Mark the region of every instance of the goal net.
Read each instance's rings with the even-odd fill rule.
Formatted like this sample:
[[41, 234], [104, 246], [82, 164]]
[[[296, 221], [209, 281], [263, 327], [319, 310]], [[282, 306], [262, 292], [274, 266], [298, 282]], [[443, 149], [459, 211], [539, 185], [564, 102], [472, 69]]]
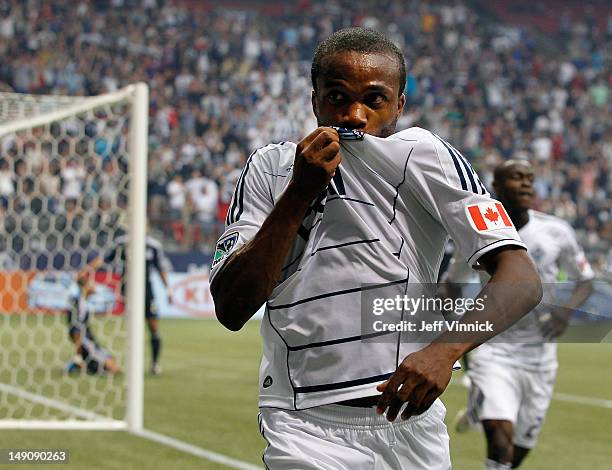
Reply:
[[[142, 428], [144, 273], [148, 91], [145, 84], [134, 84], [114, 93], [92, 97], [38, 96], [0, 92], [0, 428], [21, 428], [138, 429]], [[109, 258], [119, 237], [129, 240], [125, 261], [103, 262], [97, 270], [91, 269], [95, 259]]]

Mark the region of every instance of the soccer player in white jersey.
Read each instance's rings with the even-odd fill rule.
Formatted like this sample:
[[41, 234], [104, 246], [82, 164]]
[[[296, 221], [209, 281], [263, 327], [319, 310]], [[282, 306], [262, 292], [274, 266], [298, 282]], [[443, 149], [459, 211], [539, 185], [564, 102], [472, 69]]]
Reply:
[[[446, 410], [438, 398], [447, 386], [456, 359], [491, 336], [490, 332], [470, 342], [445, 333], [439, 342], [420, 344], [402, 342], [399, 333], [384, 333], [379, 341], [364, 341], [361, 328], [361, 297], [365, 292], [385, 298], [405, 293], [408, 286], [435, 284], [446, 241], [451, 234], [472, 265], [485, 267], [497, 282], [508, 282], [511, 287], [490, 295], [507, 307], [501, 316], [495, 307], [481, 313], [501, 331], [540, 302], [540, 280], [511, 222], [501, 222], [496, 229], [477, 229], [469, 218], [468, 207], [479, 210], [486, 207], [505, 216], [502, 205], [491, 199], [466, 160], [450, 145], [424, 129], [413, 128], [392, 135], [404, 105], [405, 65], [401, 51], [379, 32], [351, 27], [334, 33], [317, 47], [312, 66], [312, 105], [319, 127], [300, 142], [268, 145], [250, 155], [239, 181], [228, 213], [226, 230], [217, 244], [211, 274], [211, 289], [219, 322], [236, 332], [266, 303], [261, 329], [264, 350], [260, 370], [260, 431], [268, 443], [262, 460], [269, 469], [450, 469], [448, 435], [443, 421]], [[520, 293], [511, 285], [524, 283]]]
[[[552, 395], [557, 370], [556, 343], [551, 341], [564, 331], [573, 312], [587, 300], [592, 291], [593, 272], [576, 240], [573, 229], [561, 219], [532, 210], [534, 173], [530, 163], [520, 160], [509, 160], [495, 169], [493, 186], [499, 199], [503, 203], [538, 269], [544, 286], [544, 297], [542, 303], [509, 329], [470, 353], [470, 374], [471, 382], [468, 409], [460, 417], [457, 430], [465, 430], [469, 424], [482, 423], [487, 442], [487, 456], [486, 469], [506, 469], [518, 467], [537, 442]], [[564, 305], [554, 308], [553, 288], [561, 267], [566, 270], [569, 277], [576, 282], [572, 295]]]

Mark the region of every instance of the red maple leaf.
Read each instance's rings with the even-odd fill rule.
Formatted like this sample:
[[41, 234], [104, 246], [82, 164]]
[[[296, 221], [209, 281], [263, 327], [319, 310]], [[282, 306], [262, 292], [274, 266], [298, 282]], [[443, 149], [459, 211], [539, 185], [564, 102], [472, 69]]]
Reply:
[[498, 213], [494, 211], [489, 207], [485, 213], [484, 216], [490, 221], [495, 223], [499, 217], [499, 215]]

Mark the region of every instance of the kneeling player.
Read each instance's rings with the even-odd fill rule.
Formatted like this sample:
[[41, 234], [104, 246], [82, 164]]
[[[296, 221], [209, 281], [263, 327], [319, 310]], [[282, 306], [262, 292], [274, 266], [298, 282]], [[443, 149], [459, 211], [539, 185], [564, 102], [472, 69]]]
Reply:
[[67, 318], [69, 329], [69, 336], [75, 347], [76, 355], [65, 368], [68, 373], [85, 368], [88, 373], [95, 374], [106, 372], [113, 374], [121, 372], [113, 356], [97, 343], [89, 326], [89, 312], [87, 304], [87, 299], [95, 290], [93, 284], [88, 282], [86, 274], [82, 274], [78, 276], [77, 282], [78, 290], [72, 298], [70, 307], [67, 311]]
[[[457, 421], [457, 431], [461, 432], [471, 424], [482, 423], [487, 442], [487, 461], [484, 469], [506, 469], [518, 467], [531, 449], [535, 447], [552, 395], [557, 371], [556, 343], [551, 341], [563, 333], [574, 310], [587, 300], [592, 291], [593, 272], [576, 240], [573, 229], [561, 219], [532, 210], [534, 173], [530, 163], [511, 159], [496, 169], [493, 185], [498, 197], [502, 201], [537, 267], [544, 285], [544, 302], [493, 341], [483, 344], [471, 353], [469, 376], [471, 380], [468, 408]], [[553, 287], [561, 266], [576, 283], [573, 294], [563, 307], [553, 307]]]

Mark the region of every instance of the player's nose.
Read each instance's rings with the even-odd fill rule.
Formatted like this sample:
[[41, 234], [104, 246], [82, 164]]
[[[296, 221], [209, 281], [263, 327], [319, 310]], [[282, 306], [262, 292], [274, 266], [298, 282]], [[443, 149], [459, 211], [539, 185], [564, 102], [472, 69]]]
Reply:
[[367, 115], [366, 111], [362, 105], [358, 103], [354, 103], [346, 108], [346, 111], [342, 118], [341, 126], [346, 128], [357, 129], [364, 128], [367, 124]]

